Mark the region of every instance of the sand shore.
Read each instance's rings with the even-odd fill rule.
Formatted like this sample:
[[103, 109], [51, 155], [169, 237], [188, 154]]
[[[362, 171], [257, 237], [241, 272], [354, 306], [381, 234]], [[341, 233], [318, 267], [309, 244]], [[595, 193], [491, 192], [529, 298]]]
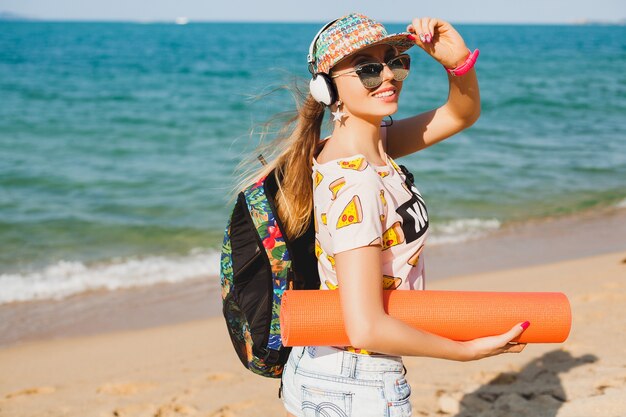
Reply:
[[[0, 349], [0, 416], [222, 416], [284, 416], [281, 402], [277, 397], [279, 381], [256, 376], [242, 367], [231, 347], [222, 317], [213, 318], [144, 329], [21, 343]], [[511, 354], [469, 363], [461, 363], [425, 358], [406, 358], [415, 416], [591, 416], [614, 417], [626, 415], [626, 367], [624, 319], [626, 315], [626, 252], [621, 251], [585, 258], [443, 279], [430, 283], [430, 289], [466, 289], [504, 291], [561, 291], [567, 293], [572, 305], [574, 320], [571, 337], [562, 345], [530, 345], [522, 354]]]

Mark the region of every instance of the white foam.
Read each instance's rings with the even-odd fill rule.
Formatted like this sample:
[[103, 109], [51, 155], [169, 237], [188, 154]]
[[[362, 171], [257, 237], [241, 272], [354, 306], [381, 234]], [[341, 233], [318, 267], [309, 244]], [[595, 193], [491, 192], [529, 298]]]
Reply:
[[[220, 251], [197, 248], [182, 256], [157, 256], [116, 258], [104, 263], [86, 264], [82, 262], [61, 260], [39, 271], [14, 274], [0, 274], [0, 304], [45, 299], [60, 299], [79, 293], [96, 290], [113, 290], [151, 285], [159, 283], [171, 283], [200, 278], [215, 277], [215, 288], [219, 288]], [[500, 227], [501, 223], [495, 219], [460, 219], [441, 224], [431, 224], [431, 234], [427, 243], [437, 245], [461, 242], [481, 237]]]
[[614, 205], [616, 206], [614, 207], [621, 208], [626, 208], [626, 198], [625, 198]]
[[427, 243], [435, 245], [455, 243], [476, 239], [484, 236], [491, 232], [500, 228], [501, 222], [496, 219], [477, 219], [460, 219], [440, 224], [431, 224], [430, 236]]
[[[147, 257], [117, 258], [105, 263], [91, 264], [87, 265], [81, 262], [62, 260], [39, 271], [20, 274], [0, 274], [0, 304], [21, 301], [49, 299], [61, 299], [71, 295], [92, 290], [111, 290], [150, 285], [158, 283], [170, 283], [211, 276], [219, 276], [219, 263], [220, 253], [214, 250], [194, 249], [184, 256], [176, 257], [151, 256]], [[215, 279], [215, 287], [219, 287], [219, 280]]]

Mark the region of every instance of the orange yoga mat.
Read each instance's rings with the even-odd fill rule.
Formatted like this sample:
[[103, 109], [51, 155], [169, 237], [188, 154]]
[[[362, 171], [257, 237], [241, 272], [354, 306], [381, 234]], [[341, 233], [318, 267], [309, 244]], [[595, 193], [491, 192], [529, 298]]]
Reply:
[[[570, 331], [572, 318], [570, 304], [565, 294], [553, 292], [497, 292], [384, 290], [384, 307], [387, 314], [419, 329], [459, 341], [504, 333], [517, 323], [528, 320], [531, 324], [517, 341], [523, 343], [559, 343], [566, 340]], [[286, 290], [282, 298], [280, 317], [281, 336], [284, 346], [345, 346], [350, 345], [344, 326], [338, 290]]]

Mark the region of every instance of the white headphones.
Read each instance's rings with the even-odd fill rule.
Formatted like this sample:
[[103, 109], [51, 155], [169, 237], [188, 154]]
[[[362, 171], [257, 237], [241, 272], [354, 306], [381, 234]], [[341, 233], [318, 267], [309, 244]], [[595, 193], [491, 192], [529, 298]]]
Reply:
[[309, 73], [310, 72], [312, 76], [309, 85], [310, 93], [315, 100], [327, 106], [328, 106], [337, 101], [337, 93], [330, 77], [324, 73], [317, 73], [313, 70], [315, 65], [314, 51], [317, 41], [322, 32], [339, 19], [335, 19], [327, 24], [319, 30], [310, 45], [307, 57]]

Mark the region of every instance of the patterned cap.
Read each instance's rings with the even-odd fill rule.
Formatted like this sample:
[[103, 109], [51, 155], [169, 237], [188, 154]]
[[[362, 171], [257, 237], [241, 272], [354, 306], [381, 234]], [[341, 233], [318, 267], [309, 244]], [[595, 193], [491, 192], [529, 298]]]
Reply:
[[392, 45], [401, 53], [414, 46], [415, 42], [407, 38], [410, 32], [405, 32], [389, 35], [383, 25], [362, 14], [352, 13], [338, 19], [322, 32], [315, 43], [313, 55], [309, 57], [311, 68], [315, 73], [329, 73], [330, 69], [338, 62], [349, 55], [365, 47], [381, 43]]

